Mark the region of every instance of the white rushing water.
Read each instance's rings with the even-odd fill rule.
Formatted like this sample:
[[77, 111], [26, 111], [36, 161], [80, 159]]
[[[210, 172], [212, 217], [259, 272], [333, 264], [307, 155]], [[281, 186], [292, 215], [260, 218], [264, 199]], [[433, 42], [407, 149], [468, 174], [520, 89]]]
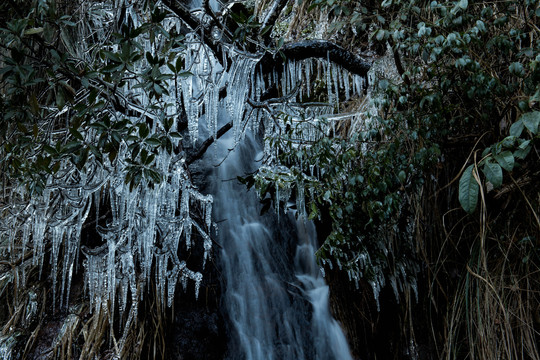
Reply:
[[[313, 224], [304, 224], [301, 219], [297, 224], [291, 217], [283, 216], [278, 221], [274, 213], [260, 216], [260, 205], [255, 193], [248, 190], [235, 179], [248, 171], [252, 171], [259, 165], [255, 160], [262, 155], [255, 140], [249, 133], [244, 142], [232, 152], [218, 169], [215, 190], [215, 216], [219, 224], [219, 239], [222, 246], [221, 263], [225, 280], [224, 288], [226, 313], [230, 320], [230, 327], [233, 343], [230, 347], [229, 359], [263, 360], [278, 359], [286, 360], [313, 359], [327, 360], [336, 359], [343, 360], [352, 359], [344, 334], [336, 320], [330, 315], [328, 300], [329, 292], [314, 257], [315, 234]], [[235, 141], [231, 138], [221, 142], [221, 149], [231, 148]]]

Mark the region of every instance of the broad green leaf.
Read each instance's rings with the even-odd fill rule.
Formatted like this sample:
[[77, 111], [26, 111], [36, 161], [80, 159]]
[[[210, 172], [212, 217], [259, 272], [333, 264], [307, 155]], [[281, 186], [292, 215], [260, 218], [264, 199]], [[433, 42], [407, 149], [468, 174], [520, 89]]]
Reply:
[[498, 188], [502, 185], [503, 175], [501, 166], [498, 164], [487, 161], [483, 168], [483, 171], [485, 175], [487, 180], [492, 184], [494, 188]]
[[110, 51], [106, 51], [104, 50], [102, 54], [111, 60], [115, 62], [121, 62], [121, 60], [118, 54], [114, 53]]
[[191, 72], [187, 71], [182, 71], [177, 75], [181, 78], [186, 78], [193, 75]]
[[479, 186], [476, 180], [473, 175], [474, 165], [470, 165], [464, 172], [461, 177], [459, 183], [459, 201], [463, 209], [468, 213], [473, 213], [477, 205], [478, 200]]
[[495, 160], [497, 161], [502, 168], [508, 171], [512, 171], [514, 166], [514, 157], [511, 151], [504, 151], [499, 154], [494, 155]]
[[468, 0], [460, 0], [458, 4], [459, 7], [464, 10], [468, 7]]
[[161, 141], [159, 139], [153, 138], [149, 138], [145, 140], [146, 143], [153, 146], [159, 146], [161, 145]]
[[521, 134], [524, 128], [524, 124], [522, 120], [520, 118], [519, 120], [512, 124], [510, 128], [510, 135], [513, 136], [519, 137]]
[[528, 140], [520, 144], [517, 150], [515, 151], [514, 152], [514, 157], [520, 159], [524, 159], [528, 154], [532, 148], [531, 142], [532, 141]]
[[39, 27], [37, 28], [33, 28], [29, 29], [24, 32], [24, 35], [30, 35], [37, 34], [43, 32], [44, 28], [43, 27]]
[[84, 139], [80, 132], [75, 128], [70, 126], [69, 131], [73, 136], [74, 138], [78, 140], [83, 141]]
[[525, 71], [522, 64], [518, 62], [513, 62], [509, 67], [509, 69], [510, 73], [515, 75], [518, 76], [523, 76], [525, 72]]
[[522, 115], [519, 121], [522, 121], [523, 125], [534, 135], [538, 134], [538, 129], [540, 122], [540, 111], [534, 111]]

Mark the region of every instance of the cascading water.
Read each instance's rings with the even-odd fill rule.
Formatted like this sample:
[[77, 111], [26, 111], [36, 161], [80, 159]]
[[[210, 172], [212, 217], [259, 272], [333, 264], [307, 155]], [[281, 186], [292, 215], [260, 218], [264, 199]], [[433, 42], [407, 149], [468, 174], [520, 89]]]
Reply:
[[[259, 216], [259, 203], [254, 193], [249, 193], [235, 179], [260, 165], [255, 161], [260, 145], [245, 129], [256, 131], [263, 128], [266, 136], [265, 174], [282, 168], [268, 142], [289, 125], [281, 114], [286, 112], [301, 130], [294, 140], [299, 146], [307, 146], [312, 141], [333, 131], [331, 122], [320, 122], [318, 117], [329, 117], [337, 107], [341, 88], [347, 98], [362, 91], [363, 79], [322, 58], [286, 62], [282, 72], [256, 70], [263, 53], [250, 54], [239, 50], [232, 44], [223, 47], [222, 60], [200, 41], [198, 30], [186, 33], [182, 48], [174, 52], [164, 45], [166, 36], [142, 32], [133, 39], [141, 52], [129, 73], [115, 69], [119, 81], [114, 93], [127, 104], [124, 112], [119, 111], [104, 92], [97, 95], [90, 89], [99, 89], [110, 81], [110, 71], [120, 49], [115, 28], [142, 27], [150, 16], [140, 2], [116, 0], [99, 2], [80, 1], [76, 33], [80, 45], [64, 44], [71, 56], [102, 70], [100, 81], [86, 78], [90, 85], [77, 89], [76, 106], [103, 104], [104, 108], [87, 116], [92, 126], [81, 130], [85, 145], [101, 142], [102, 119], [124, 119], [110, 126], [118, 125], [139, 136], [120, 136], [114, 152], [102, 160], [91, 151], [82, 170], [62, 158], [56, 174], [48, 177], [41, 196], [34, 196], [17, 183], [2, 198], [8, 205], [0, 207], [0, 243], [7, 243], [10, 258], [21, 258], [21, 263], [9, 277], [1, 276], [0, 283], [16, 282], [16, 288], [24, 289], [32, 269], [37, 266], [39, 275], [47, 272], [52, 284], [52, 303], [64, 309], [69, 307], [72, 279], [80, 274], [84, 275], [84, 286], [93, 314], [107, 313], [109, 324], [123, 328], [119, 342], [114, 341], [116, 353], [122, 353], [140, 315], [139, 308], [153, 280], [162, 308], [173, 307], [178, 282], [185, 289], [189, 280], [193, 282], [197, 297], [203, 274], [189, 269], [184, 260], [192, 246], [202, 246], [202, 269], [211, 253], [212, 215], [218, 221], [225, 278], [225, 304], [234, 340], [228, 359], [351, 359], [344, 335], [328, 310], [328, 289], [313, 258], [315, 237], [313, 226], [295, 222], [286, 216]], [[216, 200], [199, 192], [192, 180], [184, 147], [197, 149], [203, 138], [218, 138], [218, 120], [230, 121], [230, 138], [220, 140], [221, 149], [209, 152], [228, 155], [217, 171], [219, 180], [214, 190]], [[329, 103], [300, 104], [304, 90], [309, 96], [315, 76], [326, 79]], [[133, 79], [132, 72], [140, 76], [161, 73], [160, 97], [141, 86], [145, 81]], [[169, 14], [162, 22], [164, 32], [183, 33], [185, 28], [180, 19]], [[263, 91], [275, 87], [286, 95], [282, 103], [263, 100]], [[295, 180], [300, 218], [305, 217], [303, 183]], [[1, 336], [0, 357], [9, 358], [14, 338]], [[275, 191], [277, 200], [289, 200], [292, 186]], [[35, 301], [28, 292], [28, 319], [35, 315]], [[70, 112], [52, 107], [50, 117], [67, 117]], [[175, 67], [154, 64], [154, 58], [174, 60]], [[170, 140], [170, 149], [155, 149], [161, 138]], [[200, 14], [201, 1], [193, 0], [191, 6], [194, 14]], [[62, 144], [65, 135], [58, 131], [50, 140]], [[119, 9], [123, 9], [125, 24], [116, 23]], [[182, 131], [178, 121], [185, 114], [187, 131]], [[139, 178], [138, 184], [132, 187], [126, 174]], [[69, 327], [74, 317], [67, 317], [64, 326]], [[219, 8], [218, 2], [210, 1], [212, 8]], [[144, 151], [134, 151], [134, 146], [143, 146]], [[160, 179], [156, 184], [148, 173]], [[104, 49], [100, 57], [95, 49]], [[227, 96], [221, 99], [225, 87]]]
[[[245, 187], [237, 182], [236, 177], [258, 166], [255, 160], [261, 154], [253, 137], [247, 134], [246, 140], [231, 153], [217, 170], [218, 174], [215, 192], [215, 217], [219, 224], [219, 237], [222, 247], [221, 261], [225, 280], [225, 308], [230, 321], [233, 343], [230, 347], [229, 359], [261, 360], [266, 359], [296, 360], [301, 359], [352, 359], [343, 333], [339, 325], [330, 315], [328, 304], [328, 288], [321, 276], [319, 268], [315, 262], [313, 243], [315, 239], [313, 226], [299, 221], [297, 225], [288, 217], [282, 216], [278, 221], [270, 214], [259, 216], [260, 207], [255, 193], [246, 191]], [[234, 139], [222, 140], [220, 146], [225, 150], [234, 146]]]

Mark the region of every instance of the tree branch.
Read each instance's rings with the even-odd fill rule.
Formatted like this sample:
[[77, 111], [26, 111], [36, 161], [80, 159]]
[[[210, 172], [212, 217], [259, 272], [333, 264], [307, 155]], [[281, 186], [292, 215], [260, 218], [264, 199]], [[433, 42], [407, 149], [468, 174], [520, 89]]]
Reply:
[[213, 51], [217, 60], [221, 63], [223, 57], [222, 50], [218, 47], [218, 43], [213, 40], [210, 35], [210, 30], [204, 27], [198, 19], [192, 15], [190, 11], [182, 5], [178, 4], [175, 0], [163, 0], [164, 5], [166, 6], [175, 14], [189, 27], [194, 31], [200, 27], [202, 28], [202, 39], [205, 44]]
[[233, 124], [232, 121], [226, 124], [217, 131], [217, 135], [215, 139], [214, 136], [212, 136], [205, 140], [195, 155], [191, 156], [186, 160], [186, 164], [189, 165], [191, 164], [202, 157], [206, 151], [210, 146], [215, 141], [220, 138], [231, 129]]
[[267, 31], [263, 36], [261, 33], [268, 25], [273, 27], [282, 10], [288, 2], [288, 0], [275, 0], [272, 4], [270, 9], [263, 20], [260, 28], [259, 35], [262, 36], [265, 40], [270, 39], [270, 35], [271, 31]]
[[[302, 60], [310, 58], [328, 59], [354, 74], [366, 77], [371, 65], [360, 57], [331, 42], [323, 40], [308, 40], [299, 42], [287, 44], [282, 47], [280, 51], [287, 59]], [[283, 67], [283, 61], [279, 55], [267, 53], [259, 62], [261, 69], [264, 73], [268, 73], [273, 69], [281, 70]]]
[[391, 47], [393, 52], [394, 62], [399, 75], [401, 76], [404, 81], [407, 85], [411, 85], [410, 78], [406, 75], [402, 64], [400, 55], [397, 47], [396, 47], [394, 42], [391, 36], [388, 40], [388, 42]]

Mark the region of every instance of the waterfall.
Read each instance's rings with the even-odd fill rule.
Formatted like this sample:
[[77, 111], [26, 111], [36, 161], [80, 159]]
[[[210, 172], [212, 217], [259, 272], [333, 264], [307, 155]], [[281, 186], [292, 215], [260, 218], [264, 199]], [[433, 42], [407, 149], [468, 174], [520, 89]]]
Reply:
[[[73, 300], [72, 283], [82, 282], [83, 294], [88, 297], [90, 313], [97, 317], [106, 313], [110, 327], [110, 343], [117, 355], [129, 351], [130, 336], [136, 333], [142, 315], [139, 308], [155, 284], [156, 300], [162, 309], [173, 308], [179, 282], [184, 290], [193, 282], [195, 300], [203, 280], [202, 272], [214, 249], [211, 237], [217, 221], [222, 251], [226, 311], [234, 343], [229, 359], [351, 359], [341, 328], [329, 314], [328, 291], [313, 257], [316, 238], [312, 225], [297, 223], [287, 216], [259, 215], [259, 203], [255, 194], [236, 182], [236, 177], [259, 167], [255, 160], [262, 158], [261, 142], [248, 133], [260, 128], [267, 132], [265, 169], [269, 173], [281, 165], [268, 143], [271, 136], [280, 136], [287, 125], [282, 114], [288, 113], [302, 130], [295, 140], [303, 146], [328, 132], [330, 127], [319, 124], [319, 116], [333, 114], [340, 85], [354, 80], [340, 68], [320, 60], [286, 63], [284, 72], [257, 73], [256, 68], [264, 53], [247, 53], [230, 44], [223, 46], [223, 60], [200, 40], [198, 31], [186, 32], [177, 48], [170, 35], [179, 35], [187, 30], [178, 17], [168, 15], [160, 22], [161, 32], [147, 31], [146, 22], [164, 9], [159, 4], [151, 15], [141, 1], [116, 1], [80, 2], [79, 10], [73, 16], [73, 41], [66, 41], [67, 55], [96, 70], [76, 92], [74, 101], [59, 107], [40, 105], [49, 115], [40, 120], [34, 135], [64, 119], [70, 127], [73, 114], [84, 115], [86, 123], [47, 134], [50, 149], [45, 151], [41, 143], [36, 141], [32, 162], [44, 151], [54, 153], [57, 169], [43, 176], [42, 192], [35, 194], [17, 181], [4, 185], [0, 221], [0, 243], [7, 244], [8, 257], [21, 260], [9, 276], [0, 278], [0, 284], [14, 283], [15, 289], [25, 289], [35, 266], [39, 280], [50, 278], [53, 310], [68, 311]], [[229, 120], [231, 132], [211, 153], [227, 157], [216, 170], [218, 177], [213, 197], [200, 192], [192, 177], [187, 155], [205, 147], [203, 140], [214, 140]], [[314, 70], [322, 71], [327, 80], [329, 104], [299, 104], [306, 79], [308, 94]], [[287, 95], [282, 104], [273, 100], [259, 106], [264, 89], [279, 85]], [[78, 157], [59, 156], [59, 150], [71, 138], [76, 145], [85, 150], [82, 163]], [[15, 339], [1, 336], [0, 357], [9, 358]], [[136, 49], [128, 65], [119, 65], [119, 56], [132, 47]], [[201, 16], [202, 0], [192, 0], [190, 7], [193, 16]], [[298, 210], [304, 208], [303, 183], [297, 183]], [[35, 301], [28, 293], [28, 318], [35, 316]], [[203, 248], [198, 265], [190, 256], [194, 247]], [[286, 201], [291, 195], [290, 187], [279, 191], [276, 197]], [[128, 41], [114, 30], [131, 31]], [[63, 327], [70, 327], [73, 317], [66, 317]], [[217, 1], [210, 1], [212, 8], [219, 8]], [[186, 131], [181, 122], [186, 117]]]
[[[224, 298], [226, 315], [230, 320], [230, 330], [233, 341], [228, 359], [262, 360], [267, 359], [296, 360], [300, 359], [341, 360], [352, 359], [343, 333], [337, 322], [330, 315], [328, 301], [328, 287], [321, 276], [314, 257], [315, 232], [312, 224], [304, 224], [302, 219], [296, 223], [292, 218], [284, 216], [277, 220], [275, 214], [259, 215], [260, 207], [256, 194], [247, 190], [235, 178], [258, 167], [256, 160], [263, 155], [253, 136], [248, 133], [245, 140], [232, 151], [218, 168], [214, 192], [215, 204], [215, 218], [219, 225], [219, 240], [222, 247], [221, 259], [225, 291]], [[220, 141], [221, 155], [234, 146], [234, 137]]]

